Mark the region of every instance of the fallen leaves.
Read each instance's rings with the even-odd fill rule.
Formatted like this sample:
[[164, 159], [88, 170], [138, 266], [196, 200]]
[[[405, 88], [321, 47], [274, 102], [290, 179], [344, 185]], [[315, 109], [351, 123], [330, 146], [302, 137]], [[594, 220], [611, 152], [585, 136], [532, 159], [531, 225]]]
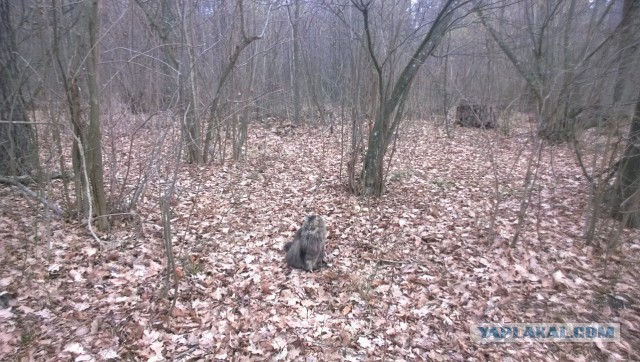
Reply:
[[[554, 157], [552, 171], [548, 156], [540, 167], [539, 206], [531, 206], [518, 246], [508, 247], [517, 222], [521, 180], [526, 164], [516, 155], [523, 147], [518, 140], [471, 129], [457, 129], [455, 139], [439, 138], [429, 124], [407, 130], [400, 139], [386, 195], [377, 200], [360, 199], [345, 193], [340, 175], [340, 143], [327, 135], [324, 154], [317, 152], [316, 130], [297, 128], [285, 140], [259, 127], [252, 128], [249, 142], [260, 142], [262, 154], [249, 151], [245, 164], [205, 166], [182, 165], [176, 197], [172, 201], [178, 295], [166, 284], [165, 261], [156, 190], [162, 179], [153, 179], [151, 190], [140, 205], [141, 230], [134, 232], [125, 224], [112, 232], [119, 237], [106, 251], [98, 249], [81, 225], [50, 222], [50, 246], [25, 242], [35, 239], [32, 214], [25, 216], [24, 200], [5, 186], [0, 186], [2, 251], [0, 290], [12, 294], [0, 316], [0, 359], [29, 355], [38, 360], [144, 359], [149, 360], [208, 359], [251, 360], [396, 360], [575, 359], [603, 356], [638, 355], [639, 320], [635, 304], [640, 298], [637, 264], [625, 262], [640, 255], [637, 233], [625, 231], [624, 256], [612, 255], [614, 263], [607, 265], [593, 248], [585, 246], [579, 236], [587, 184], [573, 177], [578, 171], [568, 148], [548, 146]], [[602, 316], [609, 321], [625, 321], [621, 345], [567, 345], [552, 350], [543, 345], [475, 345], [468, 340], [468, 323], [511, 321], [535, 322], [559, 320], [590, 321]], [[327, 255], [328, 267], [312, 274], [286, 268], [282, 245], [291, 238], [304, 214], [317, 213], [326, 217], [329, 232]], [[483, 151], [487, 134], [505, 151], [495, 153], [500, 201], [494, 214], [495, 174]]]

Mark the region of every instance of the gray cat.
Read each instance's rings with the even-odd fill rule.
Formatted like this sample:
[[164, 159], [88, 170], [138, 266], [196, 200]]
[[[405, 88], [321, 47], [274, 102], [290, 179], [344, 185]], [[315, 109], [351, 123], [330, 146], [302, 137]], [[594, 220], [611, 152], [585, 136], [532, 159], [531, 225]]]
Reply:
[[293, 241], [285, 244], [284, 248], [286, 252], [286, 261], [290, 267], [306, 270], [311, 272], [315, 269], [319, 269], [323, 262], [325, 253], [324, 252], [327, 234], [325, 222], [320, 216], [313, 215], [306, 216], [302, 226], [296, 233]]

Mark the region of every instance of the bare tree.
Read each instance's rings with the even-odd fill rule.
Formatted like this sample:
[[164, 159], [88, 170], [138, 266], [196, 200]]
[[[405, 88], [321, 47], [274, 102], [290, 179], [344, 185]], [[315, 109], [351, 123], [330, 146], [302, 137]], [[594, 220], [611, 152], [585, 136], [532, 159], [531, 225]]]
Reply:
[[[413, 81], [420, 67], [436, 48], [454, 19], [455, 12], [461, 5], [459, 1], [451, 0], [445, 1], [436, 17], [431, 24], [429, 31], [424, 36], [398, 77], [392, 82], [389, 78], [389, 73], [393, 74], [394, 69], [384, 68], [389, 58], [381, 60], [375, 47], [372, 31], [371, 16], [371, 8], [374, 1], [352, 0], [353, 5], [362, 13], [363, 18], [366, 46], [375, 69], [377, 90], [379, 102], [375, 115], [374, 123], [370, 133], [361, 175], [362, 188], [361, 192], [368, 195], [382, 195], [384, 187], [384, 158], [395, 133], [403, 117], [405, 102]], [[392, 56], [397, 44], [394, 44], [388, 56]]]
[[144, 13], [162, 50], [164, 67], [168, 74], [174, 74], [175, 87], [168, 86], [163, 94], [164, 98], [171, 98], [171, 94], [177, 93], [179, 113], [186, 115], [181, 126], [187, 131], [182, 133], [186, 137], [187, 159], [189, 163], [202, 163], [202, 155], [201, 126], [196, 117], [196, 99], [194, 79], [192, 74], [195, 70], [194, 57], [189, 48], [188, 44], [189, 32], [186, 19], [189, 13], [196, 10], [193, 6], [189, 7], [191, 2], [186, 0], [178, 2], [166, 0], [151, 3], [135, 0]]
[[[541, 2], [529, 0], [514, 3], [506, 1], [491, 4], [491, 10], [483, 10], [487, 2], [475, 0], [476, 12], [482, 24], [518, 72], [526, 82], [527, 90], [532, 96], [538, 123], [538, 133], [545, 139], [556, 141], [568, 140], [574, 137], [575, 120], [588, 101], [585, 92], [585, 84], [594, 85], [594, 79], [601, 79], [603, 72], [597, 67], [597, 63], [606, 51], [610, 36], [593, 32], [607, 18], [611, 4], [581, 4], [579, 9], [576, 1], [566, 1], [558, 0]], [[577, 28], [585, 32], [585, 36], [576, 36]]]
[[[75, 211], [79, 216], [88, 218], [90, 228], [94, 217], [100, 230], [109, 229], [108, 210], [103, 179], [102, 142], [100, 119], [99, 65], [100, 51], [99, 42], [100, 38], [99, 5], [98, 0], [92, 0], [87, 2], [70, 4], [54, 1], [49, 9], [52, 29], [51, 52], [59, 74], [59, 80], [63, 88], [71, 127], [72, 151], [72, 162], [74, 173], [76, 200], [75, 198], [76, 210], [67, 210], [71, 213]], [[89, 109], [88, 118], [84, 112], [85, 97], [88, 98]], [[53, 134], [57, 144], [62, 144], [56, 129]], [[80, 85], [86, 84], [87, 93], [83, 93]], [[65, 168], [61, 162], [61, 172]]]
[[[478, 15], [482, 24], [525, 81], [535, 100], [538, 134], [547, 140], [572, 140], [583, 173], [591, 184], [592, 206], [587, 219], [585, 235], [588, 241], [592, 240], [603, 200], [614, 215], [623, 221], [623, 226], [640, 227], [640, 151], [639, 96], [638, 77], [640, 30], [640, 2], [624, 0], [619, 23], [607, 27], [616, 19], [614, 10], [619, 2], [599, 2], [557, 1], [544, 2], [530, 1], [493, 3], [493, 11], [482, 10], [483, 1], [476, 1]], [[626, 142], [608, 142], [605, 155], [594, 155], [593, 174], [588, 171], [579, 152], [579, 136], [581, 129], [597, 126], [611, 138], [614, 130], [624, 124], [625, 120], [631, 120]], [[619, 151], [617, 144], [626, 144], [621, 158], [614, 163]], [[596, 171], [596, 157], [602, 157], [602, 171]], [[593, 114], [592, 110], [601, 108], [603, 114]], [[524, 198], [520, 214], [527, 208]], [[606, 190], [615, 174], [613, 186]], [[531, 44], [523, 51], [523, 43]], [[526, 184], [530, 180], [528, 171]], [[586, 120], [581, 122], [579, 116]]]
[[[214, 95], [209, 107], [209, 119], [207, 120], [206, 133], [203, 150], [203, 158], [204, 162], [208, 162], [210, 149], [213, 139], [215, 129], [218, 124], [221, 99], [225, 85], [229, 78], [244, 49], [248, 47], [250, 44], [259, 39], [264, 35], [264, 29], [260, 35], [248, 35], [245, 22], [245, 11], [243, 1], [239, 1], [237, 5], [239, 20], [239, 39], [234, 45], [226, 63], [223, 69], [217, 85], [214, 90]], [[268, 15], [272, 9], [268, 8], [266, 21], [265, 28], [268, 23]]]

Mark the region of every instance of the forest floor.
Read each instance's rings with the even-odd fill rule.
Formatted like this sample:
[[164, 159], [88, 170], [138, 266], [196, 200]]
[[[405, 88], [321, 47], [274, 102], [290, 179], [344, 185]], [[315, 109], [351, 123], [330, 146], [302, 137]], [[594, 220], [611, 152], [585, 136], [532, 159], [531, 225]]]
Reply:
[[[371, 199], [351, 195], [346, 190], [345, 163], [341, 158], [340, 135], [309, 128], [296, 128], [284, 136], [269, 126], [251, 125], [245, 162], [203, 166], [180, 164], [171, 221], [179, 284], [177, 298], [172, 308], [174, 290], [165, 288], [166, 267], [159, 197], [172, 173], [173, 161], [155, 169], [147, 163], [152, 136], [139, 135], [129, 152], [129, 137], [107, 138], [106, 144], [123, 163], [132, 154], [130, 176], [134, 180], [143, 171], [153, 176], [132, 220], [120, 219], [98, 244], [82, 223], [46, 216], [33, 200], [23, 197], [16, 188], [0, 185], [0, 292], [5, 291], [0, 306], [0, 360], [40, 361], [145, 360], [289, 360], [312, 361], [429, 360], [443, 361], [532, 360], [592, 361], [597, 360], [640, 360], [640, 232], [624, 229], [618, 234], [622, 247], [607, 255], [601, 247], [618, 232], [617, 223], [603, 217], [599, 224], [595, 246], [587, 246], [583, 237], [589, 188], [569, 145], [544, 145], [524, 222], [514, 246], [509, 245], [517, 231], [526, 171], [533, 149], [529, 134], [456, 128], [452, 138], [445, 137], [441, 126], [412, 124], [401, 131], [383, 198]], [[605, 343], [479, 343], [470, 338], [471, 323], [620, 322], [621, 341]], [[308, 213], [322, 214], [328, 224], [327, 267], [312, 273], [287, 268], [282, 248]], [[53, 202], [61, 192], [61, 180], [54, 180]]]

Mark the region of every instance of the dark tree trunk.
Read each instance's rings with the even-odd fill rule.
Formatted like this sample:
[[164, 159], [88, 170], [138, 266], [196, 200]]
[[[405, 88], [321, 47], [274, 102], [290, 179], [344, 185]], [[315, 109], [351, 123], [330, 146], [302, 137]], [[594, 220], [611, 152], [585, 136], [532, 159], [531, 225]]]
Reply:
[[17, 68], [15, 35], [10, 23], [10, 1], [0, 1], [0, 176], [17, 176], [29, 173], [35, 160], [34, 156], [35, 146], [33, 135], [33, 130], [26, 113], [24, 100], [20, 88], [20, 76]]
[[624, 14], [619, 27], [621, 31], [620, 48], [620, 61], [614, 93], [614, 102], [616, 117], [624, 117], [628, 113], [629, 105], [635, 103], [635, 108], [632, 114], [627, 146], [620, 161], [616, 180], [613, 190], [614, 196], [613, 215], [620, 218], [627, 227], [640, 228], [640, 98], [637, 77], [638, 58], [640, 54], [640, 48], [638, 44], [640, 40], [640, 2], [633, 0], [625, 0], [623, 8]]
[[640, 97], [636, 103], [635, 111], [629, 133], [628, 143], [623, 156], [619, 164], [618, 175], [615, 185], [616, 202], [613, 208], [614, 215], [624, 221], [626, 227], [640, 228]]

